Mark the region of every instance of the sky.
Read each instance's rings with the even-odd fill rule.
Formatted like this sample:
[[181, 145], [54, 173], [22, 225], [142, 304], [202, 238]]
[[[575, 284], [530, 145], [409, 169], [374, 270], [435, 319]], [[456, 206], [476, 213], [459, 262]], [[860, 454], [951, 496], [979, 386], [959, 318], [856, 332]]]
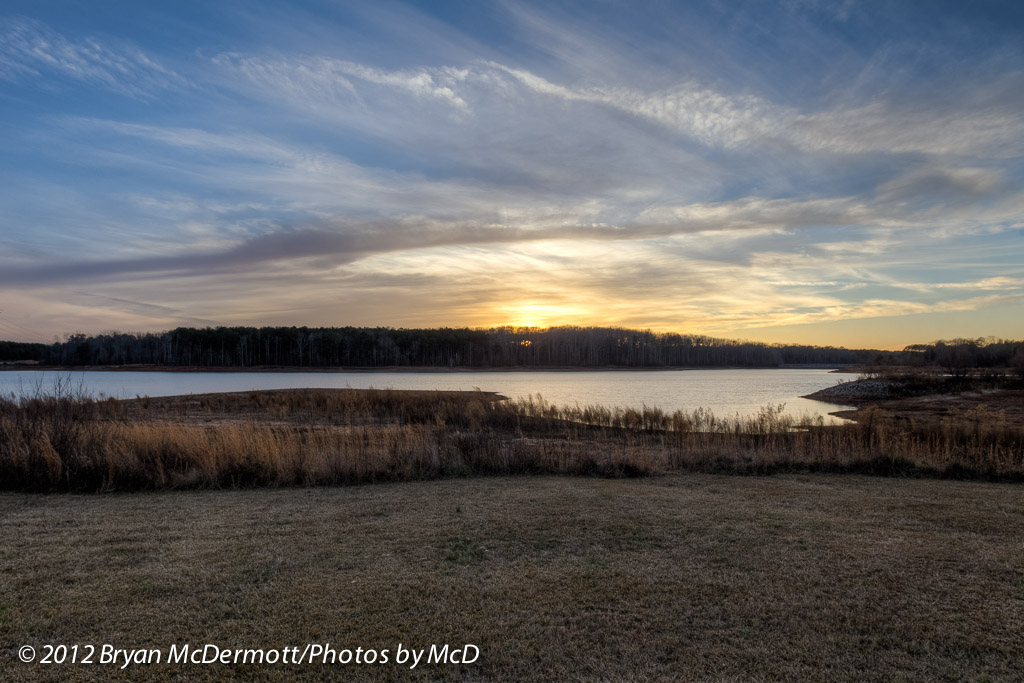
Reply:
[[181, 325], [461, 327], [579, 325], [619, 326], [775, 342], [886, 348], [950, 337], [1024, 337], [1024, 2], [871, 2], [859, 0], [762, 0], [535, 2], [62, 2], [4, 0], [0, 19], [0, 339], [43, 342], [75, 332], [166, 330]]

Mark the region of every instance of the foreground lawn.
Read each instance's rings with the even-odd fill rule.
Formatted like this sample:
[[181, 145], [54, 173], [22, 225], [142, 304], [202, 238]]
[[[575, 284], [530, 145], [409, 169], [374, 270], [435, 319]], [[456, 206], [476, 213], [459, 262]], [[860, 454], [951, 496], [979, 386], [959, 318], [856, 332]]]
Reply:
[[[1018, 680], [1024, 677], [1024, 492], [1019, 485], [818, 475], [755, 477], [670, 475], [633, 480], [568, 477], [481, 478], [337, 488], [237, 490], [78, 496], [0, 493], [0, 679], [9, 680], [379, 679], [568, 680], [802, 679], [807, 680]], [[44, 665], [18, 662], [19, 647], [61, 643], [168, 649], [171, 643], [246, 648], [303, 647], [308, 642], [391, 650], [392, 662], [382, 665], [129, 665]], [[398, 645], [476, 644], [481, 653], [474, 664], [402, 666], [392, 661]]]

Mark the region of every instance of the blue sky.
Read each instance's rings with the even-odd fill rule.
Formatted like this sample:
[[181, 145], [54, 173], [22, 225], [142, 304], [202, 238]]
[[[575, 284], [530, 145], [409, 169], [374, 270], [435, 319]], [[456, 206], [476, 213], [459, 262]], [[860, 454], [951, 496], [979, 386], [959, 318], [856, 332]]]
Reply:
[[72, 331], [157, 330], [184, 324], [461, 326], [581, 324], [618, 325], [763, 340], [890, 347], [952, 336], [1024, 336], [1024, 4], [791, 0], [767, 2], [135, 3], [56, 3], [7, 1], [0, 14], [0, 336], [41, 342]]

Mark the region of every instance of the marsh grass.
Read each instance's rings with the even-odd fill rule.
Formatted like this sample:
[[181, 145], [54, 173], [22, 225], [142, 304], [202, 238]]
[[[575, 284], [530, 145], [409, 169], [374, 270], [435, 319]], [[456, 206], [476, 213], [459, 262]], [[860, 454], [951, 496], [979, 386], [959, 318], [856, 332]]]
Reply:
[[722, 418], [706, 410], [666, 412], [655, 408], [625, 409], [590, 406], [558, 407], [538, 397], [511, 401], [484, 392], [415, 392], [384, 390], [290, 390], [129, 400], [94, 400], [79, 394], [37, 395], [0, 400], [0, 487], [7, 489], [84, 491], [332, 485], [497, 474], [574, 474], [622, 477], [681, 471], [752, 474], [812, 471], [1024, 480], [1024, 432], [995, 413], [978, 410], [927, 423], [900, 420], [880, 410], [867, 410], [857, 424], [832, 426], [783, 414], [782, 406], [766, 406], [755, 416]]

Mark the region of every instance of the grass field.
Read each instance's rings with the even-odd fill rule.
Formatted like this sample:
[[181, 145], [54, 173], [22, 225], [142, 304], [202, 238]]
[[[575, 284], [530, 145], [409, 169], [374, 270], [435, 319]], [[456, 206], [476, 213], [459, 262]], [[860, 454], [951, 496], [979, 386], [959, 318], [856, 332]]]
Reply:
[[[636, 479], [573, 477], [494, 477], [327, 488], [157, 492], [103, 495], [0, 493], [0, 680], [318, 680], [325, 677], [388, 680], [882, 680], [1021, 680], [1024, 676], [1024, 503], [1019, 485], [836, 475], [781, 475], [770, 477], [672, 474]], [[339, 665], [133, 665], [124, 671], [108, 666], [22, 664], [16, 658], [21, 645], [109, 643], [121, 648], [161, 648], [183, 643], [272, 648], [327, 641], [339, 649], [474, 643], [481, 649], [477, 663], [459, 666]]]

